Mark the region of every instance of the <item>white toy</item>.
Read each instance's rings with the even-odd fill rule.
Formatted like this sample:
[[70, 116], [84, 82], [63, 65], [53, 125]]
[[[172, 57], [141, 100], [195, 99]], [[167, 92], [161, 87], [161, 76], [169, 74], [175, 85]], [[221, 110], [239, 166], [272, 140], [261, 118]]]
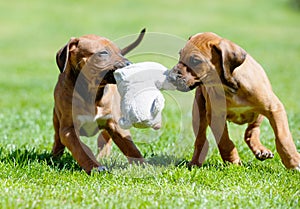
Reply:
[[167, 80], [169, 70], [161, 64], [154, 62], [142, 62], [140, 63], [132, 64], [126, 67], [119, 69], [114, 72], [114, 76], [117, 83], [118, 90], [121, 96], [121, 108], [122, 116], [119, 121], [119, 125], [124, 129], [128, 129], [132, 126], [139, 128], [148, 128], [159, 129], [161, 126], [161, 114], [164, 107], [164, 98], [160, 90], [174, 90], [177, 88]]

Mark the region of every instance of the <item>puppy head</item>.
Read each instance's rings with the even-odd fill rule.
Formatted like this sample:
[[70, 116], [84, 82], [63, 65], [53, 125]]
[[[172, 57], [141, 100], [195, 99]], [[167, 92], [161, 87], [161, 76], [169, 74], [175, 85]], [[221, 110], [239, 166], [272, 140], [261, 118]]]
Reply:
[[119, 49], [115, 44], [106, 38], [95, 35], [90, 35], [82, 36], [78, 38], [71, 38], [69, 42], [57, 52], [56, 57], [56, 61], [59, 69], [61, 73], [65, 73], [69, 76], [77, 77], [79, 73], [82, 69], [86, 69], [84, 73], [87, 78], [101, 77], [109, 83], [115, 83], [113, 75], [113, 71], [119, 68], [125, 67], [131, 63], [123, 56], [127, 53], [136, 47], [140, 43], [143, 38], [146, 29], [143, 29], [140, 34], [137, 40], [123, 49]]
[[84, 71], [86, 77], [98, 77], [101, 73], [103, 76], [110, 71], [119, 68], [121, 68], [129, 64], [129, 61], [121, 55], [121, 50], [113, 43], [109, 40], [105, 38], [99, 36], [93, 35], [88, 35], [78, 38], [71, 38], [69, 42], [61, 49], [57, 52], [56, 59], [57, 64], [61, 73], [65, 73], [68, 75], [72, 75], [76, 77], [82, 69], [86, 68], [85, 73]]
[[170, 74], [174, 83], [179, 91], [188, 91], [193, 89], [203, 83], [213, 85], [221, 82], [224, 83], [233, 81], [232, 73], [234, 69], [243, 63], [246, 57], [246, 52], [241, 48], [228, 40], [222, 38], [213, 33], [199, 33], [189, 38], [189, 39], [185, 46], [180, 51], [180, 56], [178, 64], [173, 67]]

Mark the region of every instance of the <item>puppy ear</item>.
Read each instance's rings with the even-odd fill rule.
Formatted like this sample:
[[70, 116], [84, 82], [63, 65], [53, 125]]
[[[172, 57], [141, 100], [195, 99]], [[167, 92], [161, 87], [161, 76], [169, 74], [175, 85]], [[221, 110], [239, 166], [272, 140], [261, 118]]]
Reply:
[[71, 38], [69, 42], [62, 48], [56, 53], [56, 62], [59, 69], [62, 74], [65, 70], [69, 59], [69, 52], [73, 47], [77, 47], [79, 40], [76, 38]]
[[222, 39], [219, 43], [214, 45], [212, 49], [215, 49], [219, 55], [221, 60], [220, 59], [223, 74], [225, 81], [232, 87], [236, 89], [238, 88], [237, 84], [235, 80], [232, 75], [232, 72], [245, 61], [247, 53], [242, 48], [230, 41], [225, 39]]

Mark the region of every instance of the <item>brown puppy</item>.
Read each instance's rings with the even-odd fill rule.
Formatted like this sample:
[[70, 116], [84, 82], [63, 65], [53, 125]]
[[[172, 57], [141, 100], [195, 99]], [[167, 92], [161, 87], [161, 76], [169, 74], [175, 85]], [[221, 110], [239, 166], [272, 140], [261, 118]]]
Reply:
[[122, 50], [119, 49], [114, 43], [107, 39], [96, 35], [88, 35], [77, 38], [73, 38], [63, 47], [57, 52], [56, 59], [58, 67], [61, 73], [59, 76], [54, 93], [55, 102], [53, 120], [55, 132], [54, 141], [52, 152], [55, 157], [60, 157], [63, 153], [65, 146], [70, 150], [74, 158], [83, 169], [89, 174], [94, 167], [99, 171], [106, 170], [105, 166], [101, 166], [90, 149], [80, 140], [79, 135], [91, 136], [97, 133], [101, 129], [105, 129], [99, 137], [100, 145], [103, 147], [106, 143], [110, 144], [111, 137], [130, 162], [133, 161], [143, 162], [143, 157], [131, 139], [130, 132], [120, 128], [117, 122], [120, 116], [120, 97], [117, 91], [116, 85], [110, 84], [115, 82], [113, 75], [114, 70], [124, 67], [131, 63], [123, 56], [138, 45], [144, 36], [145, 28], [136, 41]]
[[190, 164], [193, 165], [201, 166], [207, 153], [208, 145], [206, 135], [206, 130], [209, 124], [216, 139], [221, 156], [224, 161], [235, 163], [240, 163], [240, 159], [237, 151], [232, 141], [230, 140], [226, 124], [226, 120], [239, 124], [249, 123], [245, 133], [245, 140], [249, 147], [258, 159], [262, 160], [273, 157], [272, 152], [263, 146], [259, 139], [260, 130], [259, 128], [264, 116], [268, 119], [274, 131], [276, 139], [276, 148], [285, 167], [300, 170], [300, 156], [293, 141], [289, 128], [285, 109], [283, 105], [273, 92], [269, 81], [262, 67], [248, 54], [240, 47], [228, 40], [222, 38], [213, 33], [200, 33], [191, 37], [184, 47], [180, 52], [180, 56], [178, 64], [172, 70], [170, 76], [174, 81], [180, 91], [188, 91], [197, 87], [195, 94], [193, 113], [193, 126], [196, 137], [194, 154]]

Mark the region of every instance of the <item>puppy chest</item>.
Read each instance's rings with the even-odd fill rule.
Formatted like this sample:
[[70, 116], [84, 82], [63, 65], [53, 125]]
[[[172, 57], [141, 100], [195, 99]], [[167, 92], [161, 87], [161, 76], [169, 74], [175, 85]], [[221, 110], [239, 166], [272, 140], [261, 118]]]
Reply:
[[233, 122], [237, 124], [241, 124], [250, 123], [254, 122], [258, 116], [258, 113], [254, 112], [254, 109], [251, 107], [245, 106], [247, 107], [235, 107], [227, 108], [227, 120]]

